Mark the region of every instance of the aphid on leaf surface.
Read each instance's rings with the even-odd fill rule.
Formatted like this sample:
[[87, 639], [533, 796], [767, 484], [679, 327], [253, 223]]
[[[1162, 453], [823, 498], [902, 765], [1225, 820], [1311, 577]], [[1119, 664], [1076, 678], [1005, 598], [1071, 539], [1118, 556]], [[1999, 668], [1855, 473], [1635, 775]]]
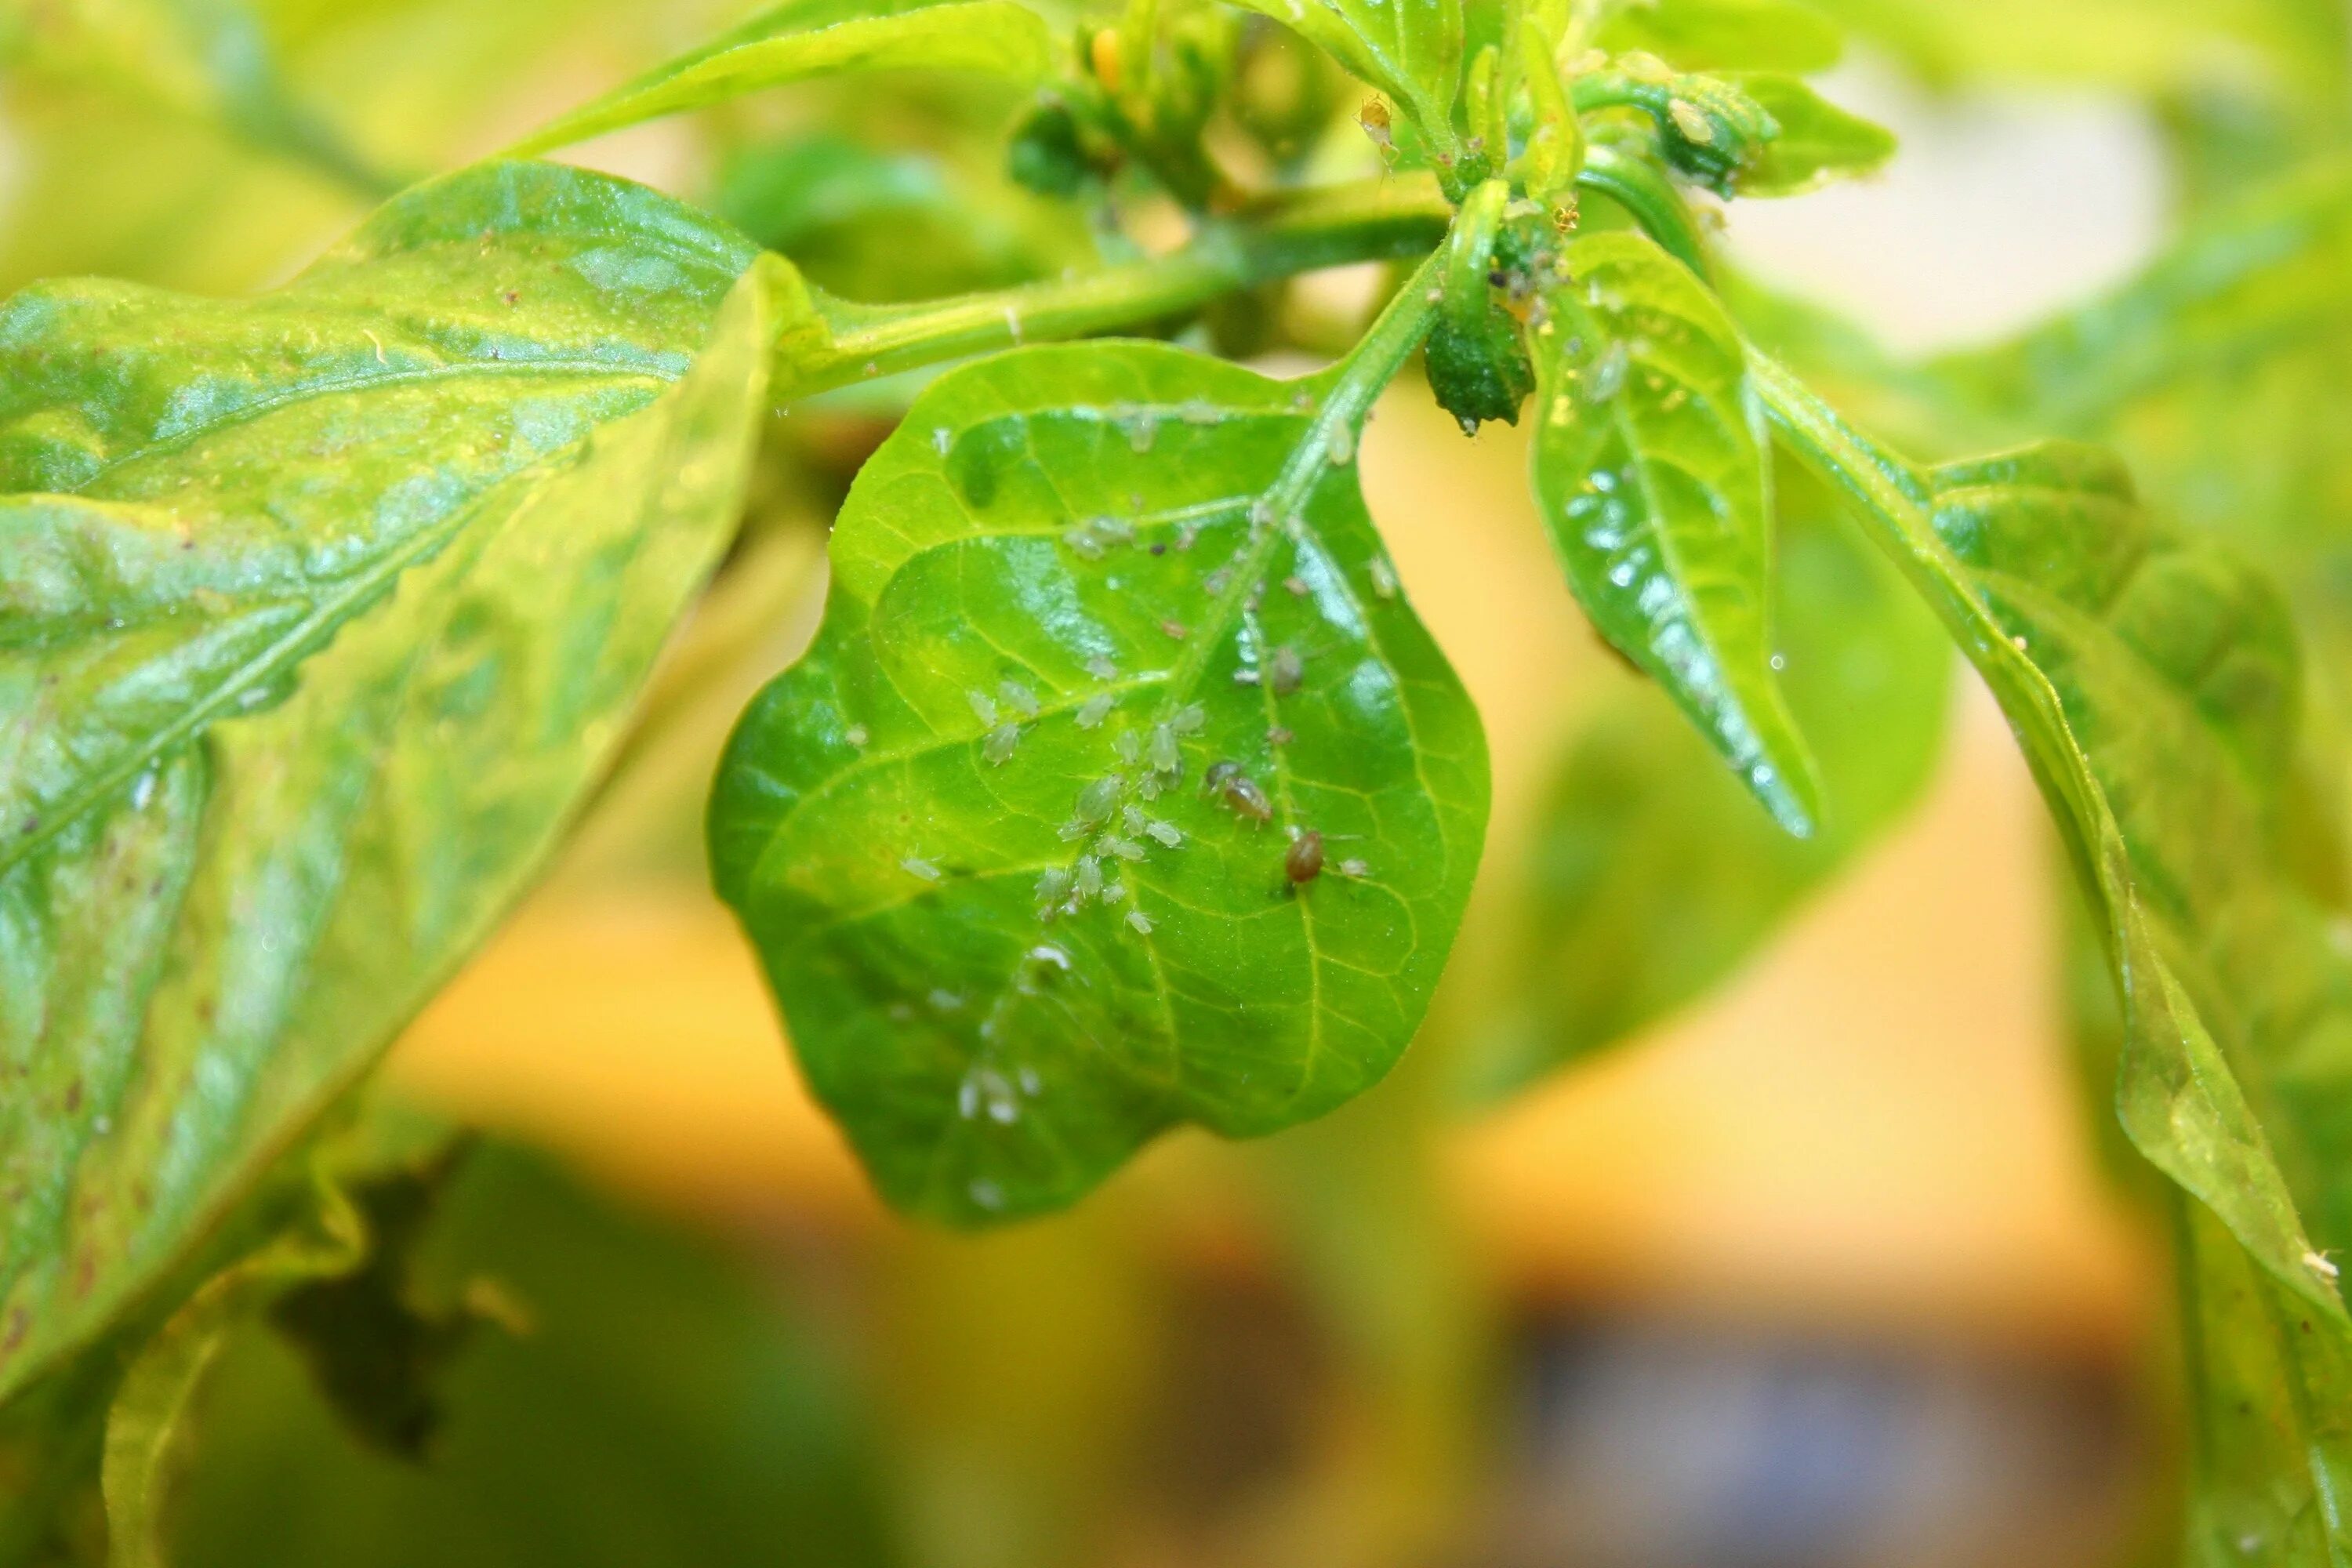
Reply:
[[1324, 838], [1319, 832], [1308, 830], [1292, 843], [1285, 857], [1285, 872], [1293, 885], [1301, 885], [1313, 881], [1322, 874], [1325, 859]]
[[1339, 868], [1340, 874], [1350, 879], [1360, 879], [1370, 876], [1370, 869], [1367, 862], [1360, 858], [1350, 858], [1342, 862]]
[[1387, 105], [1378, 98], [1367, 100], [1359, 113], [1359, 123], [1369, 139], [1385, 153], [1394, 151], [1391, 113]]
[[1267, 673], [1267, 684], [1276, 696], [1289, 696], [1300, 689], [1304, 679], [1304, 661], [1295, 648], [1286, 645], [1275, 648], [1269, 662]]
[[1083, 704], [1074, 717], [1078, 727], [1085, 730], [1094, 730], [1103, 723], [1115, 705], [1115, 699], [1108, 693], [1098, 693]]
[[1207, 789], [1235, 814], [1262, 824], [1272, 819], [1272, 806], [1263, 790], [1242, 771], [1240, 764], [1223, 761], [1211, 767], [1205, 780]]
[[1006, 723], [989, 732], [982, 745], [982, 752], [985, 760], [993, 765], [1002, 766], [1011, 759], [1017, 748], [1021, 736], [1020, 727], [1015, 723]]

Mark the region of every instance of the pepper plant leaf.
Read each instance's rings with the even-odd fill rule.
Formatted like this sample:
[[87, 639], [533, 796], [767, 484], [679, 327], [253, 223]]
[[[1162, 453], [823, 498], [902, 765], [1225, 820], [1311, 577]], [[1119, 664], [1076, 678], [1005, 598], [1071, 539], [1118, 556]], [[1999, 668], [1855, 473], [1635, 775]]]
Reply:
[[37, 287], [0, 308], [0, 1394], [12, 1389], [131, 1304], [391, 1039], [521, 889], [614, 747], [662, 642], [731, 534], [781, 324], [803, 307], [788, 270], [724, 228], [642, 187], [549, 165], [488, 165], [416, 190], [278, 293], [231, 304], [95, 281]]
[[1920, 797], [1941, 751], [1952, 666], [1948, 638], [1892, 569], [1854, 537], [1819, 483], [1799, 471], [1781, 487], [1782, 553], [1776, 585], [1790, 705], [1818, 748], [1826, 808], [1821, 835], [1794, 840], [1762, 812], [1658, 689], [1629, 684], [1581, 723], [1549, 791], [1523, 871], [1525, 907], [1512, 986], [1494, 1030], [1466, 1053], [1462, 1089], [1474, 1102], [1493, 1101], [1641, 1031], [1703, 995], [1750, 956], [1804, 900], [1828, 883]]
[[959, 0], [947, 4], [875, 4], [870, 0], [785, 0], [721, 37], [556, 120], [514, 146], [509, 156], [530, 156], [645, 121], [710, 105], [792, 82], [858, 71], [929, 69], [985, 72], [1024, 81], [1044, 76], [1052, 62], [1051, 37], [1041, 16], [1013, 0]]
[[1573, 589], [1602, 636], [1665, 689], [1782, 826], [1801, 837], [1820, 820], [1813, 764], [1774, 679], [1770, 598], [1770, 479], [1762, 410], [1750, 386], [1738, 335], [1715, 295], [1685, 268], [1642, 235], [1612, 232], [1580, 240], [1564, 252], [1561, 278], [1542, 295], [1546, 314], [1528, 336], [1539, 379], [1532, 456], [1533, 489]]
[[1461, 0], [1234, 0], [1291, 27], [1326, 51], [1360, 80], [1390, 96], [1411, 116], [1425, 142], [1449, 149], [1455, 140], [1453, 115], [1463, 68], [1465, 31]]
[[[2284, 605], [2253, 573], [2150, 523], [2119, 463], [2097, 448], [2062, 443], [1922, 473], [1873, 446], [1759, 360], [1777, 416], [1797, 448], [1843, 483], [1937, 609], [2007, 712], [2100, 911], [2125, 1022], [2117, 1109], [2132, 1142], [2196, 1205], [2186, 1222], [2193, 1280], [2192, 1372], [2206, 1416], [2195, 1525], [2242, 1559], [2314, 1565], [2341, 1560], [2352, 1539], [2334, 1503], [2352, 1479], [2352, 1431], [2346, 1397], [2352, 1333], [2325, 1252], [2352, 1235], [2352, 971], [2331, 936], [2332, 922], [2283, 865], [2277, 818], [2301, 703], [2299, 661]], [[2249, 1458], [2248, 1433], [2259, 1427], [2274, 1465]]]
[[1733, 179], [1734, 194], [1748, 197], [1783, 197], [1803, 195], [1837, 181], [1872, 173], [1885, 163], [1896, 151], [1896, 140], [1890, 132], [1827, 100], [1808, 84], [1790, 75], [1747, 74], [1735, 78], [1740, 91], [1769, 115], [1778, 127], [1777, 133], [1763, 142]]
[[1188, 1121], [1232, 1137], [1268, 1133], [1328, 1110], [1383, 1076], [1418, 1026], [1457, 927], [1482, 844], [1488, 791], [1484, 736], [1468, 698], [1402, 597], [1363, 505], [1350, 455], [1368, 393], [1349, 365], [1309, 382], [1281, 382], [1160, 345], [1122, 343], [1020, 350], [941, 377], [860, 474], [833, 535], [834, 595], [814, 648], [749, 711], [720, 769], [709, 820], [716, 880], [758, 945], [808, 1079], [894, 1205], [964, 1226], [1066, 1205], [1162, 1130]]

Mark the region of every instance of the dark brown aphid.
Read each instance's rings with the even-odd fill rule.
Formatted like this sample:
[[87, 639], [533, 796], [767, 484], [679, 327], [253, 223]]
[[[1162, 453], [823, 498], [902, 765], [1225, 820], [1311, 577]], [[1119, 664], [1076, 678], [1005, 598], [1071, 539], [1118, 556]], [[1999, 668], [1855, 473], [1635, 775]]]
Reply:
[[1323, 872], [1325, 858], [1324, 838], [1319, 832], [1308, 830], [1291, 844], [1285, 859], [1286, 875], [1293, 885], [1302, 885], [1313, 881]]

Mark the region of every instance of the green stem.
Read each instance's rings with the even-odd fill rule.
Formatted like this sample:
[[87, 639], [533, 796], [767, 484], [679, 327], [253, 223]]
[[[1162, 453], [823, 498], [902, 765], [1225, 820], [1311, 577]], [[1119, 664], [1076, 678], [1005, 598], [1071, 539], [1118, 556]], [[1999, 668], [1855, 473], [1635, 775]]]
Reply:
[[1025, 342], [1059, 340], [1141, 325], [1184, 314], [1222, 295], [1303, 272], [1350, 263], [1424, 256], [1442, 240], [1452, 213], [1433, 179], [1404, 176], [1305, 192], [1206, 226], [1192, 244], [1166, 257], [1016, 289], [903, 306], [867, 306], [820, 296], [817, 302], [832, 335], [830, 350], [818, 360], [793, 367], [780, 392], [795, 397], [858, 381]]

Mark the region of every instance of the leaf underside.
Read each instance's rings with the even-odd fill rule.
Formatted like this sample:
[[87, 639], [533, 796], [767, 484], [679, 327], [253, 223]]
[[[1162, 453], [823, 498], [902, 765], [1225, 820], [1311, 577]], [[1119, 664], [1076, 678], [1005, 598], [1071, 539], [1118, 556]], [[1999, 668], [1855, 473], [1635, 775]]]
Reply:
[[2191, 1195], [2183, 1238], [2201, 1444], [2191, 1535], [2194, 1560], [2334, 1565], [2352, 1546], [2336, 1501], [2352, 1478], [2352, 1331], [2321, 1252], [2352, 1240], [2352, 1122], [2337, 1114], [2352, 1068], [2352, 974], [2325, 918], [2279, 863], [2278, 809], [2300, 707], [2297, 652], [2283, 604], [2254, 574], [2149, 523], [2120, 464], [2095, 448], [2054, 443], [2000, 458], [1934, 469], [1925, 493], [1947, 570], [1981, 610], [1987, 633], [1969, 650], [2009, 713], [2102, 909], [2127, 1026], [2117, 1103], [2137, 1147]]
[[1643, 237], [1610, 233], [1578, 241], [1565, 258], [1569, 278], [1546, 295], [1547, 314], [1529, 337], [1538, 377], [1532, 460], [1534, 491], [1571, 585], [1600, 633], [1665, 689], [1776, 820], [1799, 837], [1811, 833], [1821, 818], [1814, 767], [1777, 685], [1770, 619], [1770, 491], [1767, 439], [1738, 334], [1719, 304], [1697, 278]]
[[404, 196], [289, 287], [232, 304], [97, 282], [43, 285], [0, 307], [0, 1394], [100, 1329], [216, 1223], [247, 1183], [369, 1064], [522, 888], [613, 746], [664, 638], [730, 534], [763, 397], [775, 303], [789, 292], [745, 241], [653, 192], [576, 171], [511, 163], [475, 169]]
[[[1155, 344], [1022, 350], [942, 377], [861, 473], [833, 538], [834, 595], [814, 651], [752, 706], [722, 765], [709, 824], [717, 880], [759, 946], [808, 1079], [893, 1203], [957, 1224], [984, 1224], [1069, 1204], [1160, 1131], [1187, 1121], [1231, 1136], [1267, 1133], [1327, 1110], [1381, 1077], [1417, 1026], [1461, 917], [1484, 835], [1487, 762], [1475, 709], [1398, 591], [1347, 458], [1353, 440], [1317, 418], [1317, 384], [1285, 383]], [[1297, 882], [1307, 832], [1322, 835], [1321, 875]], [[1296, 493], [1296, 512], [1270, 513], [1267, 496]]]

